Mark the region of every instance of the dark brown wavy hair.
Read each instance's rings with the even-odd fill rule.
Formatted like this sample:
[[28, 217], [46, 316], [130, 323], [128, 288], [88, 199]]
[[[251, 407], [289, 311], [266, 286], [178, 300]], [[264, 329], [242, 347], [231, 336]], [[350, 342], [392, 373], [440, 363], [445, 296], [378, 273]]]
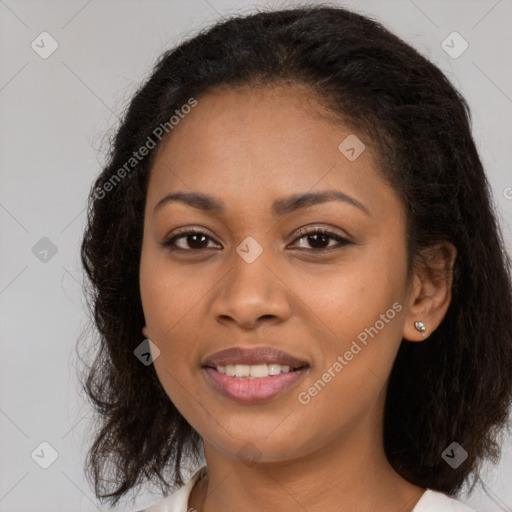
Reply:
[[[145, 339], [141, 332], [144, 322], [139, 285], [139, 270], [147, 183], [156, 149], [126, 167], [135, 152], [155, 137], [155, 129], [163, 124], [192, 97], [198, 99], [216, 87], [263, 86], [281, 83], [306, 85], [343, 122], [365, 134], [378, 148], [380, 170], [402, 199], [407, 212], [407, 247], [410, 266], [419, 262], [425, 249], [439, 241], [449, 241], [457, 247], [451, 304], [439, 328], [420, 344], [403, 341], [392, 369], [387, 395], [384, 425], [385, 452], [390, 463], [402, 477], [418, 486], [455, 494], [470, 475], [476, 476], [484, 458], [497, 462], [500, 452], [499, 433], [505, 429], [512, 398], [512, 308], [511, 263], [501, 234], [488, 183], [471, 134], [471, 115], [466, 101], [437, 67], [375, 20], [333, 5], [303, 5], [281, 11], [263, 10], [216, 23], [162, 54], [146, 82], [135, 93], [111, 144], [108, 161], [92, 187], [88, 200], [88, 220], [81, 247], [81, 259], [88, 278], [85, 289], [98, 340], [94, 358], [84, 370], [83, 386], [95, 408], [97, 431], [86, 460], [86, 474], [98, 497], [116, 505], [121, 497], [144, 482], [158, 482], [164, 493], [181, 484], [184, 457], [200, 458], [203, 442], [167, 396], [152, 365], [142, 365], [133, 350]], [[455, 440], [469, 453], [466, 461], [454, 470], [440, 455]]]

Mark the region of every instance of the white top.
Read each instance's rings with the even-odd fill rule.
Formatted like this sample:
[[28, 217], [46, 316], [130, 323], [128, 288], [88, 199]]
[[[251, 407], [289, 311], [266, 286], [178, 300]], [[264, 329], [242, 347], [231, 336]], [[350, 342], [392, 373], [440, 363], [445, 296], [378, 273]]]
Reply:
[[[194, 485], [201, 475], [203, 470], [207, 470], [205, 465], [195, 472], [189, 480], [184, 485], [162, 500], [139, 512], [189, 512], [188, 503], [189, 496]], [[423, 494], [417, 503], [412, 512], [476, 512], [475, 510], [454, 499], [443, 493], [429, 489], [427, 489]]]

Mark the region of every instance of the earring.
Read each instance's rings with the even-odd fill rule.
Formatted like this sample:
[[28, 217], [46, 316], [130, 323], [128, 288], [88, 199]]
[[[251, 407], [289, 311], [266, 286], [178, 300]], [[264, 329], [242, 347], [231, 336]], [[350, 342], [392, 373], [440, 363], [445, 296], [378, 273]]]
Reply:
[[423, 334], [426, 332], [426, 327], [424, 323], [425, 322], [420, 321], [416, 321], [415, 324], [414, 323], [416, 329]]

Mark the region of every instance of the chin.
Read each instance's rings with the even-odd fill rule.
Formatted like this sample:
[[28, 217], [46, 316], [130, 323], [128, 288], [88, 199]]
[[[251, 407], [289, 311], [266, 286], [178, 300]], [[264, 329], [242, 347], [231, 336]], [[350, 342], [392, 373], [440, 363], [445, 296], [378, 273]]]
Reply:
[[243, 436], [237, 437], [226, 437], [213, 443], [216, 449], [221, 451], [231, 457], [238, 459], [250, 466], [259, 463], [275, 463], [284, 462], [299, 457], [305, 453], [299, 453], [300, 447], [295, 433], [286, 433], [281, 432], [279, 436], [271, 434], [266, 436], [267, 428], [264, 434], [250, 436], [245, 430]]

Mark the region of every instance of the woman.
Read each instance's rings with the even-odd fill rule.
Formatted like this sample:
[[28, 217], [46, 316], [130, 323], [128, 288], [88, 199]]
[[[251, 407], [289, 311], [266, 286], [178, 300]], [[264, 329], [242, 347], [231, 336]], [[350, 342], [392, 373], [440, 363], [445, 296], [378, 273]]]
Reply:
[[[100, 427], [86, 464], [97, 496], [114, 504], [144, 480], [161, 480], [163, 492], [175, 491], [146, 511], [296, 510], [471, 511], [452, 497], [471, 475], [475, 484], [481, 462], [499, 456], [498, 430], [505, 425], [512, 393], [512, 301], [510, 263], [493, 210], [489, 187], [471, 135], [469, 106], [439, 69], [378, 23], [341, 8], [316, 6], [253, 14], [223, 21], [163, 54], [147, 83], [136, 93], [115, 138], [110, 161], [96, 181], [90, 195], [89, 221], [82, 245], [82, 260], [91, 284], [90, 296], [101, 345], [85, 386], [99, 413]], [[183, 479], [185, 461], [192, 461], [193, 478]]]

